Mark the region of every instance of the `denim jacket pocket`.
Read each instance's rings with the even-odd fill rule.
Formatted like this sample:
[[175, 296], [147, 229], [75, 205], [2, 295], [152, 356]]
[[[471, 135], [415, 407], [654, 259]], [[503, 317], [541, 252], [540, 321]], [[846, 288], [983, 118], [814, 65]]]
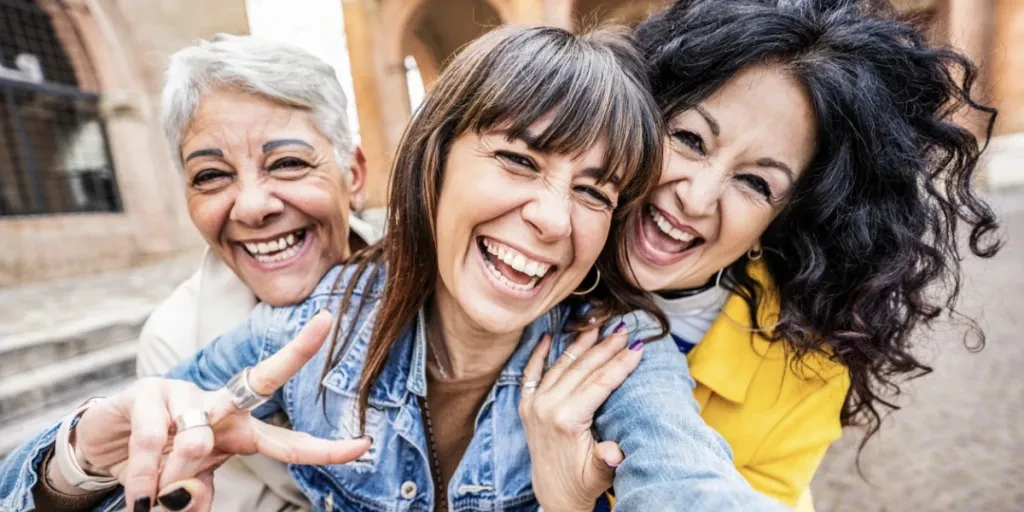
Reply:
[[346, 465], [362, 471], [374, 471], [379, 459], [380, 447], [385, 440], [387, 423], [386, 412], [371, 405], [367, 408], [366, 417], [365, 434], [360, 428], [358, 392], [344, 385], [345, 380], [340, 369], [334, 368], [324, 378], [321, 383], [328, 391], [325, 398], [329, 436], [333, 439], [348, 439], [368, 435], [374, 440], [369, 450], [359, 458]]

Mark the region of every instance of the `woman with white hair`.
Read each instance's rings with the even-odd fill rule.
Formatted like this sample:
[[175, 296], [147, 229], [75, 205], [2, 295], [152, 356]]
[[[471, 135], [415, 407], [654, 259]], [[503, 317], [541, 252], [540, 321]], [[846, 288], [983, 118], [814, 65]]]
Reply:
[[[184, 173], [189, 214], [208, 245], [199, 271], [176, 289], [152, 314], [141, 332], [138, 365], [139, 376], [161, 375], [246, 318], [258, 301], [281, 307], [303, 301], [326, 271], [354, 251], [379, 239], [379, 230], [349, 212], [363, 208], [366, 161], [353, 140], [346, 113], [347, 99], [332, 67], [299, 47], [248, 36], [219, 35], [176, 52], [170, 58], [162, 100], [162, 124], [177, 165]], [[306, 500], [292, 482], [285, 465], [259, 455], [232, 458], [216, 472], [214, 511], [284, 511], [309, 508]]]

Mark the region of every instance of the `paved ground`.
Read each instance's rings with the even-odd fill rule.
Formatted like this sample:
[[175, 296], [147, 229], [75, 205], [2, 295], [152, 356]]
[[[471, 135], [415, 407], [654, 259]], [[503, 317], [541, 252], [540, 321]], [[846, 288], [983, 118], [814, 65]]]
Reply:
[[0, 289], [0, 343], [25, 336], [44, 337], [48, 329], [63, 328], [69, 324], [92, 321], [108, 315], [120, 315], [137, 310], [144, 313], [149, 311], [198, 268], [201, 252], [195, 252], [143, 267], [93, 276]]
[[947, 330], [921, 336], [920, 348], [934, 367], [934, 373], [913, 382], [902, 402], [904, 408], [892, 415], [862, 453], [861, 464], [866, 480], [858, 475], [855, 462], [859, 433], [851, 430], [829, 452], [813, 483], [818, 512], [961, 511], [1007, 512], [1024, 510], [1024, 343], [1021, 338], [1024, 327], [1024, 192], [1018, 191], [994, 198], [1000, 210], [1007, 244], [995, 260], [966, 262], [968, 277], [964, 293], [963, 310], [979, 319], [987, 334], [987, 347], [975, 354], [965, 349], [958, 334]]

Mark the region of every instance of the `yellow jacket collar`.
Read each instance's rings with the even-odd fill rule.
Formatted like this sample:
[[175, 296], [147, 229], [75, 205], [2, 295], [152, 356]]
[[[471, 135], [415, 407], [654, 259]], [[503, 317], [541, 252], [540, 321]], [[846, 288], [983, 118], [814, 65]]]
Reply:
[[[690, 353], [688, 357], [691, 373], [695, 380], [729, 401], [740, 404], [744, 403], [751, 383], [759, 367], [768, 358], [785, 358], [781, 345], [771, 343], [762, 334], [751, 331], [749, 307], [741, 296], [732, 294], [728, 299], [721, 313], [703, 338]], [[751, 274], [766, 291], [760, 302], [759, 313], [759, 322], [762, 329], [777, 324], [779, 307], [777, 297], [774, 293], [775, 288], [763, 265], [754, 265], [749, 268]]]

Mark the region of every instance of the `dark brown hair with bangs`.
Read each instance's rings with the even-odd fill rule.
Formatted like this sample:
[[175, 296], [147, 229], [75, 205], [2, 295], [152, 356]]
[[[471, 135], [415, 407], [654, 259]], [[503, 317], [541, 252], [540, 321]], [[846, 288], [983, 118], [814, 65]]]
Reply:
[[[639, 309], [649, 311], [667, 325], [657, 308], [621, 276], [618, 263], [625, 260], [625, 237], [620, 235], [624, 218], [657, 183], [661, 168], [661, 116], [648, 90], [645, 66], [626, 28], [602, 28], [577, 34], [553, 27], [505, 27], [494, 29], [464, 48], [446, 67], [404, 133], [392, 168], [387, 232], [381, 241], [355, 254], [349, 263], [357, 267], [344, 293], [325, 372], [339, 363], [356, 330], [341, 333], [340, 319], [351, 307], [358, 282], [376, 282], [383, 271], [387, 280], [380, 299], [359, 388], [360, 420], [364, 424], [369, 392], [385, 364], [391, 348], [434, 292], [437, 278], [435, 219], [445, 159], [453, 141], [462, 133], [502, 129], [512, 138], [526, 138], [528, 128], [544, 116], [551, 115], [553, 120], [541, 134], [532, 134], [538, 151], [560, 154], [582, 154], [603, 138], [608, 141], [603, 181], [618, 175], [620, 194], [608, 241], [596, 264], [602, 275], [600, 287], [581, 299], [593, 305], [588, 316], [598, 321]], [[360, 294], [357, 315], [376, 298], [375, 292]]]

